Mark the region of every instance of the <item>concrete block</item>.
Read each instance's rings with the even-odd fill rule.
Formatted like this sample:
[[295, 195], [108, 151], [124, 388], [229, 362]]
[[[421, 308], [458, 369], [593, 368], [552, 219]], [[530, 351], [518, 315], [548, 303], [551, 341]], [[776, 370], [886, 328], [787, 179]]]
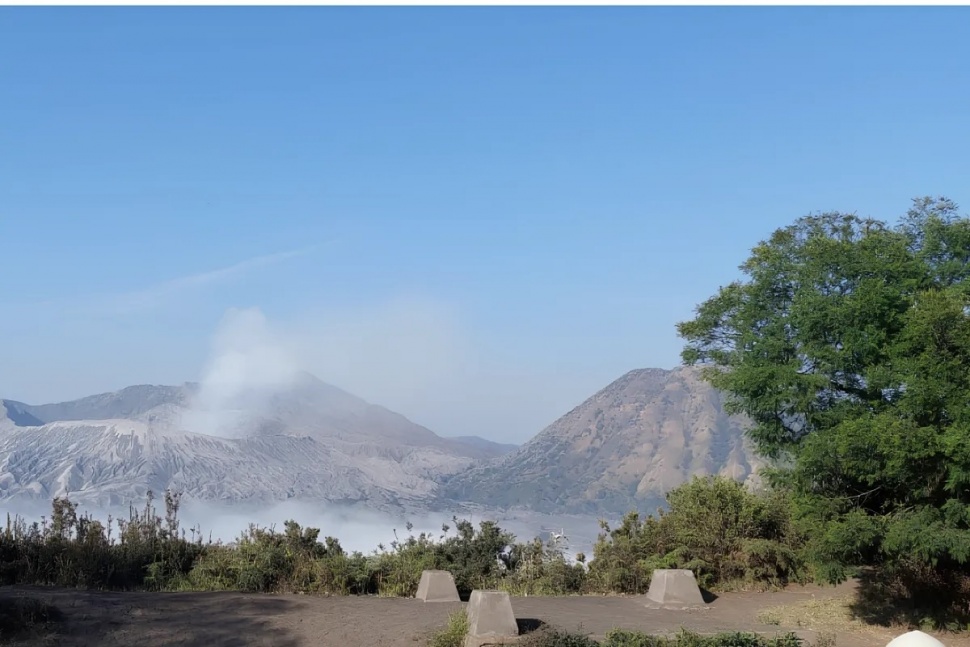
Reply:
[[493, 639], [514, 638], [519, 634], [516, 620], [512, 608], [508, 592], [473, 590], [466, 610], [469, 622], [468, 637], [480, 645], [497, 643], [481, 642], [485, 638]]
[[932, 636], [920, 631], [911, 631], [895, 638], [887, 644], [887, 647], [944, 647], [943, 643]]
[[683, 609], [706, 606], [695, 577], [692, 571], [685, 569], [657, 569], [653, 571], [650, 587], [647, 594], [647, 601], [646, 606], [653, 608], [674, 609]]
[[459, 596], [453, 576], [450, 572], [441, 570], [426, 570], [422, 572], [417, 592], [416, 598], [428, 602], [460, 602]]

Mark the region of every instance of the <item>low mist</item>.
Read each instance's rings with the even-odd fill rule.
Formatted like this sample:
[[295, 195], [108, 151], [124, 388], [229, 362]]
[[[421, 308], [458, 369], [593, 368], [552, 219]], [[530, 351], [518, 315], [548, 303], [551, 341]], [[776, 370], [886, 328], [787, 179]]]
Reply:
[[[442, 525], [449, 526], [448, 537], [455, 534], [454, 517], [471, 521], [477, 527], [482, 520], [495, 521], [504, 530], [513, 534], [518, 542], [525, 542], [537, 537], [547, 540], [553, 532], [565, 535], [562, 546], [567, 557], [574, 558], [578, 551], [590, 556], [599, 529], [597, 517], [569, 515], [552, 515], [523, 511], [483, 513], [441, 512], [413, 514], [388, 514], [361, 505], [348, 506], [300, 501], [290, 501], [258, 506], [189, 500], [183, 500], [178, 515], [181, 528], [185, 530], [187, 538], [192, 538], [192, 530], [198, 531], [204, 541], [235, 542], [251, 525], [283, 532], [285, 520], [293, 519], [303, 527], [320, 528], [320, 541], [329, 535], [337, 539], [347, 552], [358, 551], [367, 554], [377, 550], [381, 544], [387, 548], [395, 539], [404, 540], [411, 534], [416, 536], [424, 532], [437, 539], [442, 536]], [[4, 511], [14, 517], [18, 516], [31, 523], [50, 518], [51, 505], [33, 501], [16, 500], [5, 502]], [[102, 507], [78, 503], [78, 514], [88, 514], [104, 523], [109, 517], [127, 519], [130, 511], [128, 507]], [[165, 518], [164, 501], [154, 501], [155, 515]], [[144, 502], [139, 502], [135, 509], [142, 511]], [[408, 521], [413, 525], [410, 534], [406, 527]], [[116, 524], [112, 532], [117, 536]]]
[[[344, 549], [350, 551], [373, 552], [380, 545], [388, 546], [396, 537], [404, 539], [409, 535], [405, 525], [410, 521], [413, 525], [412, 533], [416, 535], [424, 531], [438, 538], [442, 533], [442, 523], [454, 527], [449, 514], [393, 515], [358, 506], [341, 506], [303, 502], [281, 502], [276, 504], [256, 506], [188, 500], [182, 500], [178, 515], [179, 523], [188, 539], [194, 529], [206, 541], [234, 542], [251, 525], [283, 531], [285, 521], [292, 519], [304, 527], [320, 528], [320, 540], [327, 536], [336, 537]], [[51, 506], [31, 501], [5, 501], [4, 511], [14, 517], [19, 516], [29, 523], [50, 519]], [[127, 519], [131, 510], [127, 507], [103, 507], [78, 503], [78, 515], [87, 514], [103, 522], [109, 519]], [[165, 518], [164, 501], [157, 500], [152, 503], [157, 516]], [[134, 509], [143, 511], [145, 503], [141, 501]], [[118, 533], [116, 525], [112, 533]]]
[[283, 502], [269, 506], [255, 507], [189, 501], [183, 505], [179, 515], [182, 527], [188, 531], [193, 528], [201, 529], [204, 539], [227, 542], [233, 541], [252, 524], [264, 528], [274, 528], [282, 533], [285, 520], [292, 519], [304, 527], [320, 528], [320, 540], [327, 536], [337, 538], [344, 550], [370, 553], [381, 545], [388, 547], [395, 538], [395, 529], [398, 538], [405, 539], [408, 535], [406, 525], [409, 520], [413, 525], [412, 534], [427, 533], [440, 537], [443, 522], [452, 525], [447, 515], [398, 516], [358, 507], [334, 506], [304, 502]]

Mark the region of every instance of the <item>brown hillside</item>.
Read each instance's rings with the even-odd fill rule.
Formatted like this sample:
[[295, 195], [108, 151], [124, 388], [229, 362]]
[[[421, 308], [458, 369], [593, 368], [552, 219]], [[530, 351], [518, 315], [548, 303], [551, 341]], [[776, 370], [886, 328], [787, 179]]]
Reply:
[[695, 475], [720, 474], [747, 481], [761, 464], [743, 436], [744, 420], [724, 413], [721, 395], [700, 378], [697, 369], [680, 367], [673, 370], [645, 369], [630, 371], [546, 428], [528, 443], [504, 457], [455, 476], [445, 482], [444, 493], [450, 498], [497, 506], [523, 506], [545, 512], [624, 512], [634, 508], [651, 511], [661, 502], [665, 493]]

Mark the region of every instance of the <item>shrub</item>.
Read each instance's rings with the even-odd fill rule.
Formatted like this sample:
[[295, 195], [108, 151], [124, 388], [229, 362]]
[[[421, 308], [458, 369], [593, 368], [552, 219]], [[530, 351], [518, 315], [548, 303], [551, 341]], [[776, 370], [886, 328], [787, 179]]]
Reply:
[[432, 634], [428, 642], [428, 647], [462, 647], [465, 638], [468, 632], [468, 621], [466, 611], [462, 609], [452, 613], [449, 617], [447, 625], [444, 629]]
[[721, 633], [709, 636], [702, 636], [693, 632], [683, 630], [674, 637], [656, 636], [643, 633], [620, 630], [612, 630], [607, 635], [602, 647], [801, 647], [801, 640], [796, 634], [792, 633], [770, 638], [752, 633]]
[[178, 523], [179, 496], [169, 493], [165, 497], [166, 512], [164, 520], [156, 514], [151, 493], [142, 512], [131, 508], [128, 519], [117, 519], [118, 538], [112, 538], [113, 525], [110, 517], [106, 525], [85, 515], [78, 515], [75, 504], [66, 499], [54, 499], [51, 518], [29, 526], [21, 519], [8, 517], [6, 529], [0, 535], [0, 581], [7, 584], [26, 583], [72, 587], [124, 590], [139, 589], [162, 590], [185, 574], [203, 549], [201, 538], [188, 540]]
[[652, 571], [657, 568], [683, 568], [693, 570], [701, 587], [720, 589], [743, 586], [775, 587], [805, 579], [803, 563], [800, 554], [802, 539], [793, 529], [790, 502], [783, 492], [753, 494], [738, 482], [722, 477], [696, 478], [667, 494], [669, 511], [641, 519], [636, 512], [625, 515], [620, 526], [614, 529], [602, 522], [603, 531], [594, 549], [594, 558], [590, 565], [591, 586], [600, 590], [642, 594], [648, 588]]
[[[409, 535], [407, 539], [402, 541], [398, 539], [395, 530], [395, 539], [391, 544], [390, 551], [382, 550], [374, 562], [377, 580], [376, 585], [378, 594], [383, 596], [410, 597], [416, 594], [422, 571], [437, 568], [441, 560], [440, 549], [429, 535], [422, 533], [418, 536]], [[408, 532], [412, 528], [408, 523]]]
[[496, 523], [489, 521], [481, 521], [477, 533], [470, 521], [454, 518], [456, 535], [448, 538], [439, 544], [437, 550], [438, 559], [436, 563], [438, 567], [450, 571], [453, 575], [460, 595], [467, 596], [475, 589], [491, 588], [506, 572], [515, 570], [514, 544], [515, 536], [501, 530]]
[[476, 527], [467, 520], [454, 519], [454, 530], [444, 525], [440, 536], [409, 533], [368, 555], [345, 552], [335, 537], [321, 538], [321, 530], [286, 521], [282, 530], [251, 526], [230, 544], [203, 542], [200, 530], [179, 528], [179, 496], [166, 492], [164, 515], [156, 514], [151, 493], [143, 510], [130, 509], [128, 518], [102, 522], [77, 513], [76, 506], [66, 499], [55, 499], [50, 519], [29, 526], [21, 519], [8, 519], [6, 531], [0, 532], [0, 583], [49, 585], [116, 590], [230, 590], [250, 592], [301, 592], [332, 595], [371, 594], [386, 596], [413, 596], [425, 569], [443, 569], [452, 572], [460, 594], [467, 597], [473, 589], [500, 589], [519, 595], [558, 595], [589, 591], [644, 593], [654, 567], [693, 568], [702, 585], [723, 587], [740, 582], [766, 586], [781, 584], [800, 575], [800, 563], [785, 498], [779, 495], [755, 495], [724, 479], [697, 480], [670, 493], [670, 511], [642, 520], [633, 512], [614, 531], [605, 525], [588, 569], [583, 557], [573, 564], [554, 543], [520, 542], [493, 522], [483, 521]]
[[526, 647], [597, 647], [601, 644], [587, 635], [575, 632], [568, 632], [553, 628], [542, 628], [530, 634], [527, 634], [520, 644]]
[[6, 530], [0, 533], [0, 584], [35, 584], [115, 590], [230, 590], [250, 592], [303, 592], [323, 594], [374, 594], [392, 596], [414, 596], [423, 570], [441, 568], [453, 572], [459, 590], [466, 595], [474, 588], [515, 588], [523, 591], [553, 593], [578, 590], [584, 581], [585, 569], [568, 564], [560, 552], [537, 543], [519, 545], [493, 522], [483, 521], [477, 529], [468, 521], [455, 519], [455, 532], [444, 526], [440, 537], [410, 534], [403, 539], [396, 537], [389, 547], [381, 546], [371, 555], [347, 554], [333, 536], [320, 539], [320, 529], [301, 527], [296, 521], [285, 521], [283, 531], [251, 525], [233, 544], [203, 543], [201, 532], [192, 528], [190, 538], [178, 525], [179, 496], [166, 492], [164, 517], [156, 514], [151, 493], [143, 510], [130, 509], [128, 518], [103, 523], [77, 513], [76, 505], [65, 499], [55, 499], [50, 519], [29, 526], [22, 519], [8, 517]]
[[512, 546], [506, 561], [510, 568], [498, 587], [514, 595], [560, 595], [580, 592], [586, 587], [586, 569], [583, 563], [568, 563], [560, 547], [551, 542], [544, 544], [538, 538], [531, 542]]

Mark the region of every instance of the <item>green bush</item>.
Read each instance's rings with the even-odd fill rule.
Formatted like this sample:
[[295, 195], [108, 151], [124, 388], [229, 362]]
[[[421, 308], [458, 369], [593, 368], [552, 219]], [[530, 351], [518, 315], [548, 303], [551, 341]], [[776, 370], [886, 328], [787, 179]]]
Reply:
[[156, 514], [150, 492], [144, 511], [130, 510], [129, 518], [116, 520], [118, 535], [113, 537], [114, 526], [110, 517], [106, 525], [89, 517], [77, 514], [76, 505], [65, 499], [57, 499], [53, 502], [51, 519], [28, 526], [22, 519], [8, 517], [6, 528], [0, 535], [0, 582], [7, 584], [27, 583], [44, 585], [121, 590], [163, 590], [186, 574], [203, 550], [201, 535], [187, 540], [185, 530], [180, 530], [178, 520], [179, 496], [168, 493], [165, 498], [166, 512], [164, 519]]
[[[404, 541], [397, 538], [395, 531], [395, 539], [390, 546], [391, 551], [385, 551], [381, 546], [381, 552], [372, 562], [376, 578], [376, 591], [380, 596], [402, 597], [410, 597], [416, 594], [422, 571], [438, 568], [441, 559], [438, 547], [431, 536], [423, 533], [416, 537], [410, 534]], [[408, 527], [409, 533], [411, 528], [409, 523]]]
[[251, 526], [230, 544], [203, 542], [200, 530], [179, 528], [179, 496], [166, 493], [164, 515], [156, 514], [151, 493], [143, 510], [130, 509], [128, 519], [99, 521], [77, 513], [76, 505], [65, 499], [55, 499], [50, 520], [28, 526], [22, 519], [8, 519], [7, 529], [0, 533], [0, 584], [35, 584], [115, 590], [229, 590], [249, 592], [300, 592], [331, 595], [364, 594], [387, 596], [414, 596], [423, 570], [440, 568], [452, 572], [460, 594], [467, 597], [473, 589], [501, 589], [517, 595], [562, 595], [589, 591], [643, 593], [655, 567], [693, 568], [703, 586], [722, 588], [739, 584], [777, 586], [802, 576], [797, 535], [791, 528], [788, 501], [781, 495], [756, 495], [725, 479], [695, 480], [669, 493], [670, 511], [641, 520], [635, 513], [626, 516], [620, 526], [601, 535], [588, 568], [582, 556], [573, 564], [556, 545], [538, 540], [519, 542], [493, 522], [483, 521], [476, 528], [470, 521], [454, 519], [454, 530], [444, 525], [440, 537], [423, 533], [399, 538], [367, 555], [345, 552], [337, 539], [287, 520], [282, 531]]
[[573, 632], [568, 632], [552, 628], [542, 628], [531, 634], [527, 634], [520, 644], [526, 647], [597, 647], [601, 644], [585, 634]]
[[486, 521], [481, 522], [477, 533], [470, 521], [454, 519], [456, 535], [448, 538], [438, 546], [437, 553], [439, 557], [438, 567], [450, 571], [453, 575], [460, 595], [469, 595], [473, 589], [492, 588], [507, 572], [516, 570], [514, 536], [501, 530], [494, 522]]
[[552, 594], [579, 591], [585, 579], [585, 567], [568, 564], [561, 552], [537, 542], [522, 545], [492, 522], [482, 522], [477, 528], [465, 520], [454, 519], [455, 533], [446, 525], [440, 537], [410, 533], [367, 555], [357, 552], [348, 555], [333, 536], [320, 539], [320, 531], [287, 520], [282, 531], [251, 526], [232, 544], [205, 542], [197, 528], [188, 533], [178, 526], [179, 496], [166, 493], [164, 517], [155, 513], [151, 492], [144, 510], [130, 509], [129, 519], [111, 520], [106, 524], [77, 513], [76, 505], [65, 499], [55, 499], [50, 520], [28, 526], [22, 519], [8, 517], [6, 530], [0, 533], [0, 584], [36, 584], [114, 590], [229, 590], [249, 592], [301, 592], [336, 595], [371, 594], [386, 596], [414, 596], [423, 569], [447, 569], [454, 575], [459, 591], [467, 596], [474, 588], [494, 588]]
[[752, 633], [721, 633], [709, 636], [702, 636], [693, 632], [682, 631], [674, 637], [654, 636], [639, 632], [620, 630], [613, 630], [607, 634], [605, 641], [601, 643], [603, 647], [801, 647], [802, 641], [796, 634], [792, 633], [770, 638]]
[[552, 543], [544, 544], [538, 538], [529, 543], [513, 545], [506, 559], [508, 570], [506, 575], [497, 586], [513, 595], [560, 595], [580, 592], [585, 589], [586, 577], [586, 568], [582, 562], [573, 564], [566, 559], [561, 550]]
[[466, 611], [462, 609], [452, 613], [449, 617], [447, 626], [443, 629], [433, 634], [428, 642], [428, 647], [462, 647], [466, 636], [468, 632], [468, 621]]
[[595, 547], [589, 575], [591, 587], [597, 590], [640, 594], [647, 590], [653, 570], [659, 568], [681, 568], [693, 570], [701, 587], [721, 590], [738, 587], [777, 587], [807, 578], [800, 552], [803, 540], [793, 528], [790, 503], [784, 493], [752, 493], [738, 482], [722, 477], [696, 478], [667, 494], [669, 510], [643, 519], [636, 512], [626, 515], [615, 530], [603, 523], [603, 531]]

